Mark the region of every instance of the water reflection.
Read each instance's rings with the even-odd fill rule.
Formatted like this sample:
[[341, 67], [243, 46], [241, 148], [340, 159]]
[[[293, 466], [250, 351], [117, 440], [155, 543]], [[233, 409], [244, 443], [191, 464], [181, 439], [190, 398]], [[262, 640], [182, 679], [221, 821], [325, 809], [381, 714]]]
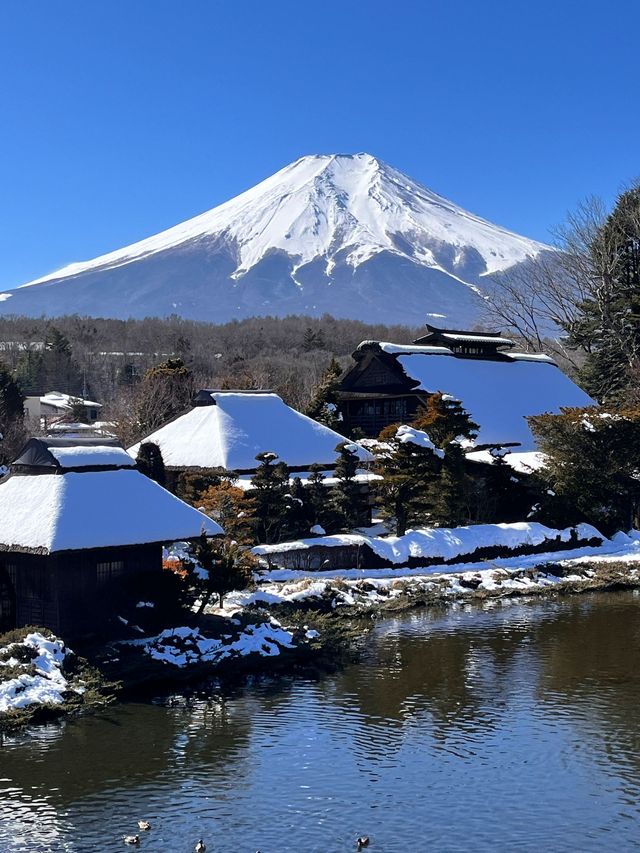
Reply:
[[48, 727], [6, 741], [0, 751], [0, 852], [33, 851], [123, 850], [122, 838], [142, 816], [154, 824], [142, 847], [151, 851], [188, 851], [201, 834], [216, 852], [350, 851], [358, 833], [372, 835], [372, 851], [441, 850], [570, 850], [635, 849], [639, 838], [640, 735], [635, 714], [640, 694], [637, 660], [640, 649], [640, 598], [624, 593], [548, 602], [508, 602], [483, 609], [461, 607], [445, 611], [422, 611], [380, 624], [364, 662], [320, 682], [257, 683], [234, 695], [114, 708], [100, 716]]

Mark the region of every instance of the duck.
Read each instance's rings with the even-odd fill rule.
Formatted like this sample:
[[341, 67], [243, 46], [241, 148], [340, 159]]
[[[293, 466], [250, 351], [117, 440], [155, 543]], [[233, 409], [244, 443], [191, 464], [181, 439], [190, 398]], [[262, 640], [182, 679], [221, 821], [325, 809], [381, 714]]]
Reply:
[[148, 831], [151, 829], [151, 825], [148, 821], [144, 820], [139, 820], [138, 822], [138, 826], [139, 830], [144, 831]]
[[140, 838], [138, 834], [134, 835], [126, 835], [123, 837], [124, 843], [129, 845], [136, 846], [140, 846]]
[[356, 842], [357, 850], [362, 850], [368, 846], [370, 842], [369, 837], [363, 836], [358, 838]]
[[205, 853], [207, 848], [202, 839], [199, 839], [199, 840], [196, 844], [194, 849], [196, 853]]

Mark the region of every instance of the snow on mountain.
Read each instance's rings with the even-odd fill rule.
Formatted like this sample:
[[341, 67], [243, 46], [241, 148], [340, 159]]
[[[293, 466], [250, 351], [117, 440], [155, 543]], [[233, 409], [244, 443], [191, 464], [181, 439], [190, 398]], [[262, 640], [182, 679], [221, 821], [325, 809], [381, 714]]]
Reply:
[[318, 316], [324, 313], [373, 321], [422, 323], [426, 315], [441, 316], [450, 325], [463, 325], [477, 320], [482, 307], [482, 294], [490, 289], [491, 276], [529, 262], [548, 247], [498, 227], [466, 211], [368, 154], [307, 156], [299, 159], [248, 191], [203, 214], [156, 235], [90, 261], [75, 263], [0, 295], [0, 312], [36, 315], [74, 313], [116, 317], [177, 314], [220, 322], [255, 315], [304, 313]]

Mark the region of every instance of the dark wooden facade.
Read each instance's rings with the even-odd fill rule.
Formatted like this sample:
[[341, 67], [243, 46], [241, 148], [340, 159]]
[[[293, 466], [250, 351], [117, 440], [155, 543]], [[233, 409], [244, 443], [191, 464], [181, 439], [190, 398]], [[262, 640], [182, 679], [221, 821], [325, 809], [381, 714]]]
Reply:
[[[419, 407], [428, 399], [430, 393], [419, 388], [419, 382], [407, 376], [394, 353], [387, 353], [377, 342], [368, 342], [361, 345], [352, 355], [356, 363], [343, 377], [337, 390], [338, 407], [349, 435], [359, 430], [365, 437], [377, 437], [382, 429], [394, 423], [410, 423]], [[509, 339], [503, 338], [499, 332], [481, 332], [441, 329], [427, 324], [427, 333], [414, 342], [414, 352], [420, 352], [419, 347], [440, 347], [445, 356], [459, 359], [510, 361], [505, 351], [515, 345]]]
[[162, 544], [151, 544], [60, 552], [49, 555], [0, 550], [0, 632], [28, 625], [44, 626], [66, 638], [100, 632], [108, 620], [116, 615], [118, 599], [130, 580], [143, 575], [152, 587], [153, 576], [162, 573]]
[[416, 388], [419, 383], [407, 376], [394, 356], [385, 353], [376, 343], [362, 347], [353, 354], [357, 364], [344, 376], [337, 392], [338, 407], [347, 431], [360, 430], [366, 437], [377, 437], [383, 428], [394, 423], [406, 423], [411, 421], [420, 405], [428, 398], [428, 394]]

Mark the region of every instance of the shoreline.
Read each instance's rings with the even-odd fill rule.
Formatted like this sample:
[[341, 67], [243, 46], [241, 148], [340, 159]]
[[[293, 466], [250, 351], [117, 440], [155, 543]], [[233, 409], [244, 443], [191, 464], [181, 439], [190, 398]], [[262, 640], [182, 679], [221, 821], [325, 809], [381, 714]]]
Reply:
[[[402, 575], [394, 578], [305, 578], [279, 583], [281, 596], [265, 589], [230, 595], [224, 613], [217, 614], [218, 631], [241, 614], [242, 630], [259, 625], [285, 632], [299, 641], [281, 645], [276, 652], [229, 655], [214, 663], [207, 659], [194, 660], [179, 666], [130, 650], [122, 654], [122, 650], [157, 638], [144, 638], [134, 644], [125, 640], [91, 647], [78, 644], [78, 649], [99, 678], [87, 700], [27, 706], [18, 712], [0, 713], [0, 734], [10, 733], [38, 724], [95, 712], [115, 703], [140, 700], [188, 689], [223, 689], [247, 682], [253, 677], [284, 678], [295, 676], [321, 677], [357, 661], [376, 620], [424, 607], [446, 607], [459, 602], [481, 606], [488, 602], [533, 597], [541, 599], [597, 592], [640, 588], [640, 561], [581, 559], [514, 569], [493, 566], [458, 572]], [[198, 637], [212, 642], [211, 631]], [[188, 629], [167, 629], [180, 632]]]

